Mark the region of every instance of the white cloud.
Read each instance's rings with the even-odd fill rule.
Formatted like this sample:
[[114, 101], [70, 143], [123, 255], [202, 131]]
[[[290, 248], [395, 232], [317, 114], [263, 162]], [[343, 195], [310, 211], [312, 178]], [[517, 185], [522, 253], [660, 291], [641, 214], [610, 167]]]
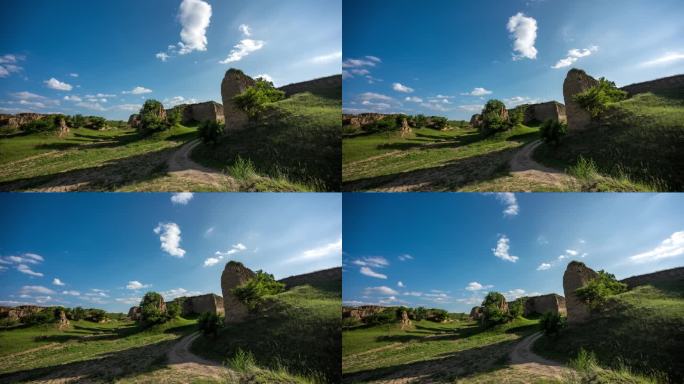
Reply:
[[470, 104], [466, 105], [459, 105], [458, 108], [465, 111], [470, 112], [479, 112], [483, 110], [484, 106], [485, 105], [479, 104]]
[[198, 291], [189, 291], [183, 288], [174, 288], [176, 289], [172, 289], [165, 291], [160, 292], [161, 295], [167, 300], [172, 300], [179, 297], [184, 296], [194, 296], [202, 294], [202, 292]]
[[74, 105], [76, 105], [76, 106], [92, 110], [102, 111], [106, 111], [106, 107], [105, 109], [100, 103], [94, 102], [80, 102]]
[[537, 55], [537, 50], [534, 45], [537, 37], [537, 22], [534, 18], [525, 16], [524, 14], [520, 12], [510, 18], [507, 25], [507, 29], [511, 33], [511, 37], [514, 38], [513, 50], [519, 53], [513, 55], [513, 60], [519, 60], [525, 58], [532, 59], [536, 59]]
[[484, 298], [480, 297], [469, 297], [471, 298], [467, 298], [457, 299], [456, 301], [463, 304], [472, 305], [479, 305], [483, 302]]
[[176, 223], [159, 223], [157, 227], [154, 229], [154, 233], [160, 235], [161, 249], [172, 256], [181, 258], [185, 255], [186, 251], [180, 247], [181, 235], [180, 237], [181, 231], [179, 227]]
[[342, 240], [340, 237], [337, 241], [304, 251], [303, 253], [295, 257], [289, 259], [285, 261], [287, 263], [294, 262], [311, 261], [323, 259], [331, 257], [341, 257], [342, 247]]
[[502, 193], [496, 193], [495, 195], [497, 199], [501, 202], [506, 205], [506, 209], [504, 211], [504, 216], [516, 216], [519, 212], [519, 206], [515, 194], [508, 192]]
[[538, 271], [547, 270], [551, 268], [551, 264], [547, 263], [541, 263], [537, 268]]
[[64, 91], [68, 91], [72, 90], [73, 86], [67, 83], [63, 82], [62, 82], [54, 78], [50, 78], [49, 80], [44, 81], [47, 87], [52, 89]]
[[424, 100], [418, 97], [412, 96], [410, 97], [406, 97], [405, 100], [406, 101], [418, 103], [422, 103], [423, 101]]
[[205, 259], [204, 264], [205, 267], [212, 266], [220, 262], [220, 258], [212, 257], [208, 257], [210, 258]]
[[43, 273], [35, 272], [27, 265], [25, 264], [20, 264], [16, 266], [17, 270], [22, 273], [37, 277], [44, 277]]
[[169, 55], [163, 52], [159, 52], [155, 54], [155, 57], [159, 59], [163, 62], [166, 62], [170, 57]]
[[413, 260], [415, 258], [409, 254], [405, 254], [398, 256], [398, 258], [401, 261]]
[[493, 92], [484, 88], [480, 87], [475, 87], [471, 92], [467, 93], [462, 93], [462, 95], [467, 96], [483, 96], [492, 94]]
[[377, 287], [369, 287], [364, 290], [364, 294], [369, 295], [377, 294], [388, 295], [396, 295], [399, 293], [398, 292], [391, 288], [386, 286], [381, 286]]
[[[205, 260], [203, 266], [207, 267], [215, 265], [225, 257], [241, 252], [247, 249], [245, 245], [241, 243], [233, 244], [230, 249], [224, 252], [218, 251], [215, 252], [215, 257], [210, 257]], [[213, 227], [204, 233], [207, 238], [207, 232], [213, 232]]]
[[510, 241], [508, 237], [504, 235], [500, 235], [499, 239], [498, 239], [496, 248], [492, 249], [493, 254], [497, 257], [503, 260], [511, 262], [516, 262], [519, 258], [516, 256], [510, 255], [509, 252], [510, 245], [509, 244]]
[[138, 281], [129, 281], [127, 285], [126, 284], [126, 289], [133, 290], [137, 290], [150, 287], [152, 285], [150, 284], [144, 284]]
[[173, 204], [177, 204], [186, 205], [193, 199], [193, 193], [189, 192], [181, 192], [179, 193], [174, 193], [171, 197], [170, 201], [171, 200]]
[[537, 243], [540, 245], [548, 245], [549, 243], [548, 239], [544, 236], [543, 235], [539, 235], [537, 238]]
[[572, 49], [568, 51], [567, 57], [564, 58], [558, 61], [552, 68], [557, 69], [567, 67], [573, 64], [579, 59], [583, 57], [589, 56], [594, 52], [598, 51], [598, 46], [595, 45], [585, 49]]
[[503, 293], [503, 294], [508, 301], [511, 301], [524, 296], [533, 296], [537, 294], [536, 292], [530, 293], [526, 293], [526, 291], [522, 289], [514, 289]]
[[411, 93], [415, 90], [414, 89], [397, 82], [398, 83], [393, 83], [392, 87], [394, 91], [405, 93]]
[[401, 294], [407, 296], [419, 297], [423, 296], [423, 294], [422, 292], [412, 291], [408, 291]]
[[402, 281], [398, 281], [397, 284], [398, 287], [403, 288], [404, 286], [403, 282]]
[[[371, 67], [375, 67], [380, 61], [379, 59], [373, 56], [368, 56], [363, 59], [348, 59], [342, 62], [342, 68], [355, 68], [367, 66]], [[371, 57], [372, 57], [378, 60], [371, 59]]]
[[79, 76], [79, 74], [77, 73], [70, 73], [69, 76], [71, 77], [78, 78]]
[[170, 98], [166, 98], [162, 101], [165, 106], [168, 107], [173, 107], [182, 104], [190, 104], [197, 103], [197, 99], [191, 98], [187, 99], [182, 96], [175, 96]]
[[[340, 51], [330, 53], [313, 57], [311, 60], [314, 63], [326, 63], [338, 61], [342, 56], [342, 52]], [[366, 74], [368, 73], [366, 70]]]
[[20, 289], [19, 293], [25, 295], [38, 294], [47, 295], [51, 294], [55, 294], [56, 292], [48, 288], [41, 286], [24, 286]]
[[245, 24], [241, 24], [238, 28], [240, 32], [244, 35], [248, 37], [251, 36], [250, 26], [249, 28], [249, 26]]
[[180, 48], [178, 53], [182, 55], [190, 53], [195, 50], [200, 51], [206, 51], [207, 43], [206, 30], [210, 23], [210, 19], [212, 15], [212, 8], [207, 2], [200, 0], [183, 0], [179, 8], [178, 18], [182, 26], [180, 34], [181, 40], [178, 44]]
[[13, 97], [20, 100], [28, 100], [35, 99], [44, 100], [45, 98], [46, 97], [40, 95], [25, 91], [21, 91], [23, 92], [18, 92], [10, 94]]
[[79, 96], [73, 95], [74, 96], [67, 95], [65, 97], [64, 95], [64, 100], [68, 101], [81, 102], [82, 100]]
[[79, 291], [71, 290], [64, 290], [66, 291], [62, 291], [62, 295], [80, 296], [80, 292]]
[[221, 64], [225, 64], [238, 61], [247, 56], [251, 53], [260, 50], [265, 44], [265, 42], [261, 40], [243, 39], [236, 45], [233, 48], [229, 53], [228, 57], [224, 60], [220, 61]]
[[491, 288], [494, 286], [492, 285], [483, 285], [475, 281], [474, 282], [470, 282], [467, 287], [465, 287], [466, 290], [471, 291], [478, 291]]
[[152, 90], [141, 86], [136, 86], [136, 87], [129, 91], [124, 91], [121, 93], [126, 94], [135, 94], [133, 95], [145, 94], [153, 92]]
[[135, 305], [139, 305], [142, 299], [141, 297], [126, 297], [124, 298], [116, 298], [115, 301], [125, 304], [134, 306]]
[[268, 74], [264, 73], [263, 74], [259, 74], [255, 76], [254, 75], [254, 79], [258, 79], [260, 78], [264, 80], [269, 82], [273, 82], [273, 78]]
[[640, 66], [649, 66], [668, 65], [677, 61], [684, 60], [684, 52], [668, 52], [662, 56], [642, 63], [641, 62]]
[[520, 105], [525, 104], [534, 104], [539, 102], [539, 99], [525, 96], [513, 96], [515, 97], [507, 98], [503, 100], [507, 108], [513, 108]]
[[364, 266], [360, 268], [360, 273], [366, 276], [382, 279], [387, 279], [387, 275], [374, 271], [371, 267]]
[[120, 104], [113, 107], [122, 110], [131, 112], [135, 112], [139, 111], [142, 107], [142, 105], [140, 104]]
[[215, 229], [216, 228], [212, 226], [205, 231], [204, 236], [205, 238], [210, 237], [213, 233]]
[[0, 78], [8, 77], [12, 73], [17, 73], [24, 69], [17, 65], [18, 61], [24, 60], [24, 56], [20, 56], [11, 54], [7, 54], [0, 56]]
[[578, 251], [570, 249], [568, 249], [567, 248], [566, 253], [571, 256], [575, 256], [578, 255]]
[[65, 284], [58, 278], [54, 278], [52, 282], [53, 285], [61, 286], [65, 286]]
[[649, 251], [637, 254], [629, 257], [629, 260], [635, 263], [651, 262], [684, 255], [684, 231], [674, 232], [670, 237], [662, 241], [660, 245]]
[[379, 256], [372, 257], [366, 257], [359, 259], [353, 260], [352, 263], [356, 265], [362, 266], [366, 266], [379, 268], [383, 268], [389, 266], [389, 261], [383, 257]]

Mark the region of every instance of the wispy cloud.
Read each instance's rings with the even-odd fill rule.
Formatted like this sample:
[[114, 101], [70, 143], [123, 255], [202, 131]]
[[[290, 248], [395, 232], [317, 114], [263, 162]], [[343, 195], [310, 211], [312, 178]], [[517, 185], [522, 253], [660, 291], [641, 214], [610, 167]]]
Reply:
[[154, 229], [154, 233], [160, 235], [161, 249], [165, 252], [172, 256], [180, 258], [184, 257], [186, 251], [180, 247], [181, 235], [180, 227], [176, 223], [170, 222], [172, 223], [159, 223], [157, 227]]
[[193, 199], [194, 195], [192, 192], [181, 192], [179, 193], [175, 193], [171, 196], [170, 201], [174, 204], [186, 205]]
[[480, 87], [475, 87], [471, 92], [463, 93], [460, 95], [469, 96], [483, 96], [492, 94], [493, 92], [484, 88]]
[[242, 60], [246, 56], [263, 48], [266, 43], [262, 40], [255, 40], [248, 37], [252, 35], [248, 26], [243, 24], [239, 28], [245, 38], [244, 38], [238, 42], [229, 53], [228, 57], [224, 60], [220, 61], [221, 64], [225, 64]]
[[503, 213], [506, 217], [514, 216], [518, 215], [519, 211], [519, 206], [516, 197], [514, 193], [507, 192], [503, 193], [495, 193], [496, 199], [505, 204], [506, 208]]
[[588, 48], [584, 49], [572, 49], [568, 51], [567, 57], [564, 58], [558, 61], [552, 68], [556, 69], [563, 68], [567, 67], [573, 64], [581, 58], [584, 57], [589, 56], [593, 53], [598, 51], [599, 47], [594, 45]]
[[44, 83], [48, 88], [56, 90], [65, 91], [71, 91], [73, 87], [73, 86], [67, 83], [58, 80], [54, 78], [50, 78], [49, 80], [44, 81]]
[[541, 263], [537, 268], [538, 272], [539, 271], [547, 270], [551, 268], [551, 264], [547, 263]]
[[387, 275], [374, 271], [371, 267], [364, 266], [360, 268], [360, 273], [366, 276], [382, 279], [387, 279]]
[[493, 288], [493, 285], [484, 285], [474, 281], [475, 282], [470, 282], [465, 288], [466, 290], [471, 291], [478, 291]]
[[518, 13], [509, 19], [507, 26], [508, 31], [511, 33], [511, 37], [514, 39], [514, 43], [513, 47], [514, 51], [519, 53], [513, 55], [513, 60], [520, 60], [525, 58], [530, 59], [536, 59], [538, 50], [535, 48], [535, 44], [537, 36], [537, 22], [534, 18], [525, 16], [523, 13]]
[[393, 90], [403, 93], [410, 93], [414, 92], [414, 89], [400, 83], [396, 82], [392, 85]]
[[636, 263], [641, 263], [650, 262], [677, 257], [683, 255], [684, 255], [684, 231], [673, 232], [671, 236], [664, 240], [657, 246], [651, 250], [628, 257], [630, 261]]
[[516, 262], [519, 258], [515, 256], [509, 254], [510, 242], [509, 238], [505, 235], [500, 235], [499, 239], [498, 239], [496, 248], [493, 248], [492, 251], [495, 256], [503, 260], [511, 262]]
[[151, 284], [144, 284], [138, 281], [134, 281], [136, 280], [132, 281], [129, 281], [127, 285], [126, 284], [126, 289], [133, 290], [137, 290], [147, 288], [151, 286]]
[[684, 52], [668, 52], [664, 54], [664, 55], [641, 63], [640, 66], [646, 67], [655, 66], [660, 66], [669, 65], [676, 62], [684, 60]]

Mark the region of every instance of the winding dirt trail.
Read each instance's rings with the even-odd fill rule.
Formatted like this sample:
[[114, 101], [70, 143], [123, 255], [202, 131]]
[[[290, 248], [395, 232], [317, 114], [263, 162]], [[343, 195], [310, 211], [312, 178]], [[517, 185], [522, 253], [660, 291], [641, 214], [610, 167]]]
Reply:
[[228, 184], [231, 185], [235, 184], [234, 179], [216, 170], [205, 167], [193, 161], [190, 157], [190, 155], [195, 147], [200, 144], [200, 139], [195, 139], [185, 144], [170, 157], [167, 162], [169, 176], [172, 176], [187, 179], [193, 183], [208, 184], [217, 187]]
[[173, 347], [167, 354], [168, 362], [168, 367], [187, 378], [207, 378], [215, 380], [235, 379], [235, 375], [231, 370], [215, 362], [200, 357], [193, 354], [189, 349], [195, 339], [201, 335], [198, 331], [194, 333], [184, 337], [177, 343]]
[[528, 180], [532, 183], [546, 185], [557, 188], [561, 188], [575, 183], [575, 179], [559, 170], [544, 166], [535, 161], [532, 157], [533, 152], [538, 146], [542, 144], [541, 140], [535, 140], [525, 146], [514, 155], [509, 164], [511, 171], [511, 175], [514, 177]]
[[515, 370], [520, 371], [531, 377], [542, 377], [560, 380], [572, 373], [570, 369], [561, 365], [560, 363], [546, 359], [534, 353], [531, 349], [534, 342], [542, 336], [542, 332], [537, 332], [527, 337], [517, 344], [511, 352], [509, 356], [510, 360], [510, 367]]

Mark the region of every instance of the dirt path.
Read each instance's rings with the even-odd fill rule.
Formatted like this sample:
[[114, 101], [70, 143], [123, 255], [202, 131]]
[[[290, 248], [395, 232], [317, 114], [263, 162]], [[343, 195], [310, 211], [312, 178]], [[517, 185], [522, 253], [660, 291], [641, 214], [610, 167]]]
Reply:
[[235, 184], [234, 179], [216, 170], [205, 167], [193, 161], [190, 157], [191, 152], [196, 146], [200, 144], [200, 140], [196, 139], [185, 144], [170, 157], [167, 162], [168, 170], [169, 175], [180, 178], [187, 179], [193, 183], [208, 184], [216, 187], [227, 184]]
[[512, 177], [528, 180], [531, 184], [538, 185], [548, 185], [555, 188], [562, 188], [575, 182], [574, 178], [559, 170], [544, 166], [533, 160], [532, 155], [535, 149], [542, 144], [541, 140], [535, 140], [525, 146], [515, 154], [509, 163]]
[[510, 360], [510, 365], [512, 369], [523, 372], [531, 377], [539, 377], [550, 378], [560, 380], [569, 375], [571, 370], [554, 361], [549, 360], [535, 354], [531, 349], [535, 341], [543, 335], [540, 331], [527, 337], [517, 344], [511, 352], [509, 356]]
[[184, 337], [177, 343], [173, 347], [167, 354], [169, 368], [181, 374], [187, 378], [207, 378], [215, 380], [235, 379], [235, 375], [231, 370], [217, 363], [200, 357], [193, 354], [189, 349], [195, 339], [201, 335], [198, 331], [194, 333]]

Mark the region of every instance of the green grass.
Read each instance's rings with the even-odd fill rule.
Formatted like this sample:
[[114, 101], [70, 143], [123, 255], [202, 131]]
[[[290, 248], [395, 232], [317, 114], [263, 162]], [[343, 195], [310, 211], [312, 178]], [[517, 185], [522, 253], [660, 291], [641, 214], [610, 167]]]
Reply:
[[305, 382], [339, 382], [341, 311], [341, 283], [338, 281], [330, 286], [299, 286], [280, 294], [267, 297], [266, 302], [260, 306], [254, 318], [243, 323], [227, 325], [216, 338], [199, 337], [192, 347], [192, 351], [197, 354], [233, 365], [264, 380], [266, 376], [280, 373], [298, 377]]
[[470, 376], [500, 368], [506, 364], [508, 354], [519, 339], [537, 330], [539, 321], [519, 318], [510, 323], [487, 329], [481, 328], [477, 323], [469, 321], [440, 324], [424, 321], [415, 322], [413, 329], [402, 331], [397, 324], [385, 325], [343, 331], [343, 349], [342, 368], [345, 382], [366, 381], [386, 377], [399, 372], [414, 374], [420, 372], [421, 377], [428, 381], [456, 381]]
[[103, 381], [144, 372], [164, 362], [166, 352], [178, 337], [189, 333], [196, 329], [196, 320], [176, 319], [164, 324], [148, 328], [142, 328], [130, 321], [113, 321], [109, 323], [93, 323], [85, 321], [72, 321], [69, 329], [63, 332], [58, 330], [54, 324], [40, 325], [25, 327], [16, 327], [0, 331], [0, 382], [22, 380], [50, 375], [73, 375], [80, 371], [85, 377], [97, 378]]
[[668, 375], [673, 382], [680, 382], [684, 377], [684, 363], [680, 358], [684, 345], [682, 334], [684, 327], [684, 280], [677, 283], [650, 286], [641, 286], [619, 295], [613, 296], [597, 317], [586, 323], [570, 327], [562, 332], [557, 340], [542, 338], [535, 344], [534, 349], [538, 353], [560, 361], [569, 361], [577, 356], [582, 348], [595, 355], [596, 364], [608, 369], [642, 375], [649, 377], [658, 377], [663, 374]]
[[58, 178], [72, 178], [76, 181], [88, 180], [80, 189], [86, 190], [115, 190], [128, 184], [151, 179], [164, 173], [166, 157], [180, 145], [196, 137], [196, 128], [176, 126], [169, 130], [143, 137], [130, 129], [99, 131], [84, 129], [73, 129], [67, 137], [61, 139], [52, 134], [36, 134], [6, 137], [0, 138], [0, 189], [21, 190], [47, 185]]
[[415, 184], [426, 190], [461, 190], [471, 184], [497, 177], [506, 172], [508, 162], [518, 148], [538, 137], [538, 129], [520, 125], [510, 130], [487, 137], [482, 137], [475, 129], [463, 128], [446, 131], [437, 131], [429, 129], [417, 129], [409, 136], [402, 138], [397, 134], [388, 136], [382, 133], [358, 136], [343, 139], [343, 190], [366, 190], [393, 184]]
[[651, 374], [647, 376], [635, 373], [628, 367], [621, 365], [613, 369], [606, 369], [600, 366], [594, 354], [586, 351], [581, 348], [576, 358], [570, 360], [568, 365], [574, 369], [573, 374], [565, 382], [568, 384], [605, 384], [615, 383], [630, 384], [653, 384], [666, 383], [667, 379], [663, 374]]
[[684, 152], [680, 150], [684, 145], [684, 94], [662, 94], [658, 95], [648, 93], [637, 95], [627, 100], [612, 104], [599, 127], [591, 128], [583, 132], [572, 133], [563, 139], [559, 147], [540, 146], [533, 156], [537, 161], [563, 169], [580, 166], [580, 156], [594, 163], [594, 173], [584, 180], [585, 185], [584, 190], [607, 191], [648, 191], [652, 190], [667, 191], [680, 191], [684, 189]]
[[[328, 98], [308, 93], [301, 93], [280, 101], [269, 104], [258, 120], [243, 130], [226, 135], [214, 146], [200, 145], [193, 151], [192, 158], [199, 163], [215, 168], [232, 170], [232, 166], [240, 159], [251, 162], [254, 175], [260, 176], [262, 185], [248, 186], [248, 189], [268, 188], [278, 190], [283, 187], [290, 190], [338, 191], [340, 187], [340, 178], [341, 102], [340, 98]], [[274, 179], [270, 186], [265, 178]]]

